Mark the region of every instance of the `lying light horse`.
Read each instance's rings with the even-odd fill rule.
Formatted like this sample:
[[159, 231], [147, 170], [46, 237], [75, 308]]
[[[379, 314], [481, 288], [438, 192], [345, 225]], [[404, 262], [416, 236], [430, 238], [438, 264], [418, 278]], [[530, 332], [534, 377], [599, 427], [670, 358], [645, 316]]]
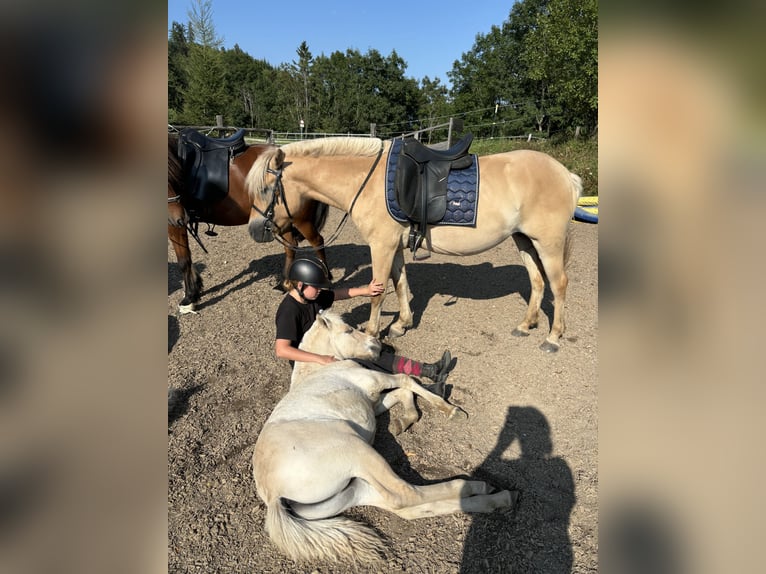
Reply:
[[[570, 222], [582, 190], [581, 179], [547, 154], [528, 149], [477, 157], [472, 168], [475, 172], [477, 203], [472, 205], [467, 199], [449, 200], [475, 214], [475, 220], [467, 225], [436, 225], [425, 230], [425, 244], [432, 252], [451, 255], [473, 255], [490, 249], [509, 237], [513, 237], [530, 278], [531, 292], [525, 318], [513, 331], [516, 336], [526, 336], [537, 324], [547, 276], [554, 299], [554, 312], [548, 337], [540, 347], [546, 351], [556, 351], [565, 328], [564, 307], [568, 280], [565, 269], [570, 249]], [[245, 180], [254, 205], [261, 210], [281, 196], [293, 206], [309, 200], [320, 201], [348, 212], [371, 251], [372, 276], [384, 280], [389, 277], [393, 280], [399, 303], [399, 316], [389, 329], [389, 337], [401, 336], [413, 323], [403, 250], [408, 243], [408, 221], [393, 218], [394, 209], [387, 203], [392, 175], [388, 168], [393, 161], [403, 162], [401, 155], [390, 152], [394, 142], [371, 138], [336, 138], [293, 143], [262, 153]], [[372, 299], [367, 333], [378, 337], [383, 294]], [[254, 210], [249, 227], [252, 237], [267, 239], [262, 232], [266, 219]], [[441, 158], [451, 157], [448, 150]]]
[[[195, 197], [189, 188], [189, 175], [185, 173], [178, 154], [178, 134], [168, 133], [168, 237], [173, 247], [183, 280], [184, 296], [178, 308], [183, 313], [193, 311], [201, 296], [203, 284], [200, 274], [193, 266], [188, 234], [196, 235], [199, 222], [228, 226], [246, 225], [249, 221], [252, 204], [244, 185], [246, 175], [260, 154], [269, 149], [277, 149], [272, 145], [263, 144], [247, 145], [240, 139], [238, 153], [228, 163], [228, 192], [225, 196], [212, 199], [205, 196]], [[295, 249], [305, 237], [315, 249], [319, 258], [325, 261], [324, 240], [320, 233], [327, 216], [327, 205], [313, 201], [301, 202], [301, 209], [292, 209], [284, 204], [275, 207], [272, 213], [276, 230], [282, 238], [285, 245], [285, 262], [281, 284], [285, 288], [284, 278], [295, 256]], [[224, 140], [208, 140], [214, 145], [229, 147], [235, 138]]]
[[[401, 403], [405, 412], [391, 424], [395, 434], [404, 430], [419, 418], [413, 395], [418, 395], [449, 417], [466, 416], [462, 410], [425, 389], [406, 374], [392, 375], [367, 369], [350, 360], [343, 360], [325, 366], [300, 362], [295, 365], [289, 391], [275, 407], [258, 437], [253, 457], [253, 472], [258, 494], [267, 506], [266, 529], [271, 539], [286, 555], [295, 560], [323, 560], [361, 562], [375, 561], [385, 553], [382, 541], [371, 529], [360, 523], [337, 515], [352, 506], [369, 505], [388, 510], [408, 519], [460, 512], [486, 512], [512, 506], [517, 494], [505, 490], [490, 494], [492, 488], [483, 482], [458, 479], [425, 486], [412, 485], [399, 478], [371, 444], [375, 435], [375, 416]], [[344, 359], [351, 357], [375, 359], [382, 348], [378, 340], [346, 325], [338, 315], [326, 310], [320, 314], [301, 342], [300, 349]]]

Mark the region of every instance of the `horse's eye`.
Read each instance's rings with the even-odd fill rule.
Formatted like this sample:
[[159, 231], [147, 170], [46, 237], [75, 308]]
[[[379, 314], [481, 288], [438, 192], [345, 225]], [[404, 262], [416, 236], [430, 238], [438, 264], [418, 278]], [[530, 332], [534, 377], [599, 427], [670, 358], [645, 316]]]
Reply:
[[345, 331], [346, 334], [350, 334], [353, 333], [353, 329], [349, 327], [347, 327]]

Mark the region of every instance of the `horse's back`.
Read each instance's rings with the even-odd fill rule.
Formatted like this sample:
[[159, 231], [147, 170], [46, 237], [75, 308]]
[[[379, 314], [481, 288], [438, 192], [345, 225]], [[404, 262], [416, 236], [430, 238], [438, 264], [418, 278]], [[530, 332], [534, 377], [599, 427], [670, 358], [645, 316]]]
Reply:
[[548, 154], [534, 150], [514, 150], [480, 157], [481, 188], [479, 194], [480, 210], [483, 204], [491, 209], [505, 208], [502, 204], [498, 203], [502, 195], [514, 207], [521, 211], [533, 209], [535, 213], [549, 213], [560, 212], [565, 221], [571, 218], [581, 191], [580, 178], [571, 172], [560, 162]]

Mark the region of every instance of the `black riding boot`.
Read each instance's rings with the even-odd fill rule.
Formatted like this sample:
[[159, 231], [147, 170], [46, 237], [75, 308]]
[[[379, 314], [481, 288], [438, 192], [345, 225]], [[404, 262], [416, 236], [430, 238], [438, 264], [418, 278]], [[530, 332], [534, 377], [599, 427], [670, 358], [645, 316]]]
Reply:
[[445, 350], [440, 360], [435, 363], [424, 363], [421, 368], [421, 375], [430, 379], [439, 384], [443, 384], [446, 380], [449, 374], [449, 369], [452, 358], [449, 350]]

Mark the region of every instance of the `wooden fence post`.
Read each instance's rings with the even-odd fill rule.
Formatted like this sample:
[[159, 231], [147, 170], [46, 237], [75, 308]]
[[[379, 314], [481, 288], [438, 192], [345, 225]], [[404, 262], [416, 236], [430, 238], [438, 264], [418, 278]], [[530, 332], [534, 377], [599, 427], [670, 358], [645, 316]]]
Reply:
[[462, 132], [464, 124], [462, 119], [458, 119], [451, 117], [449, 120], [448, 132], [447, 141], [447, 147], [449, 148], [454, 144], [453, 140], [457, 135], [457, 134]]

